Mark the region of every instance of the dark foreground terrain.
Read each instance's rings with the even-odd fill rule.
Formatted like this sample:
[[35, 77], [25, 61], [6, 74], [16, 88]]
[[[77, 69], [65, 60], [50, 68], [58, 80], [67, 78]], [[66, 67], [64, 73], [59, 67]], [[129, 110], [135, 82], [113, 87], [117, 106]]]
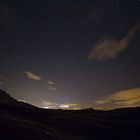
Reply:
[[6, 93], [0, 89], [0, 140], [7, 140], [5, 139], [12, 140], [129, 140], [133, 140], [140, 139], [140, 107], [132, 108], [120, 109], [109, 111], [101, 111], [92, 109], [88, 109], [76, 111], [58, 110], [50, 110], [40, 109], [31, 105], [17, 101], [11, 97]]

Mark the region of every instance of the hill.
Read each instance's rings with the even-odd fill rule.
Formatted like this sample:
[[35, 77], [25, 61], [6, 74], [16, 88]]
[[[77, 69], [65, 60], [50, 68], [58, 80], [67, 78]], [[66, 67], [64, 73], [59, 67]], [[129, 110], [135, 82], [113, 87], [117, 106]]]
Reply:
[[133, 140], [140, 139], [140, 107], [134, 108], [129, 108], [119, 109], [108, 111], [103, 111], [91, 109], [77, 110], [51, 110], [41, 109], [26, 103], [16, 101], [15, 99], [11, 97], [4, 91], [0, 90], [0, 140], [10, 139], [11, 140], [41, 140], [105, 140], [103, 139], [112, 140]]

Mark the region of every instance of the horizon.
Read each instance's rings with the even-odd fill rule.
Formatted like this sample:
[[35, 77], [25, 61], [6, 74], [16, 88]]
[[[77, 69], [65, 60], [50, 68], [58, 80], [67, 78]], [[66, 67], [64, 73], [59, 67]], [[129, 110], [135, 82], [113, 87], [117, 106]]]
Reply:
[[[72, 111], [72, 110], [76, 111], [80, 110], [78, 111], [83, 110], [88, 110], [89, 109], [103, 111], [109, 111], [123, 109], [127, 109], [140, 108], [140, 106], [131, 106], [129, 107], [130, 106], [126, 107], [116, 108], [108, 109], [104, 108], [106, 109], [99, 108], [95, 108], [90, 106], [86, 108], [80, 108], [82, 107], [76, 108], [72, 107], [67, 104], [63, 104], [53, 103], [56, 105], [52, 106], [51, 105], [50, 103], [48, 106], [44, 107], [45, 106], [42, 107], [31, 104], [23, 100], [17, 100], [4, 90], [2, 89], [0, 89], [0, 95], [2, 91], [3, 92], [7, 94], [18, 102], [24, 103], [30, 105], [35, 106], [33, 107], [37, 107], [41, 109], [54, 110], [63, 110]], [[75, 104], [73, 104], [73, 106], [78, 106]]]

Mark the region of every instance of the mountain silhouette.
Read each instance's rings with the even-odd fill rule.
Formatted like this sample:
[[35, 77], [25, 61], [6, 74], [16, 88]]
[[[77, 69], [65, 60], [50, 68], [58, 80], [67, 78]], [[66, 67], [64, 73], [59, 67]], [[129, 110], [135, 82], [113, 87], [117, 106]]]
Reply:
[[33, 106], [29, 104], [17, 101], [6, 93], [5, 91], [0, 90], [0, 140], [40, 140], [107, 140], [133, 140], [140, 139], [140, 107], [118, 109], [107, 111], [96, 110], [91, 108], [87, 109], [79, 110], [53, 110], [43, 109]]
[[0, 89], [0, 103], [6, 103], [4, 104], [11, 103], [15, 103], [17, 101], [9, 95], [4, 91]]

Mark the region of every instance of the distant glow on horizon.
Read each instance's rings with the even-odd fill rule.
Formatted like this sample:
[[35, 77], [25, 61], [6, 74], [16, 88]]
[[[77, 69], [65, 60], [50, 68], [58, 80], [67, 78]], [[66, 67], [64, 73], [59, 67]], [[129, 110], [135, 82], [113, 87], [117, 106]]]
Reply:
[[42, 107], [45, 109], [51, 109], [48, 107]]
[[67, 105], [60, 105], [60, 108], [65, 109], [70, 107]]
[[24, 100], [19, 100], [17, 101], [26, 103], [26, 101]]
[[67, 105], [61, 105], [59, 106], [48, 106], [42, 107], [45, 109], [68, 109], [70, 107]]
[[81, 109], [81, 105], [79, 104], [63, 104], [51, 102], [45, 101], [42, 102], [44, 106], [41, 108], [48, 109], [63, 109], [76, 110], [80, 110]]

